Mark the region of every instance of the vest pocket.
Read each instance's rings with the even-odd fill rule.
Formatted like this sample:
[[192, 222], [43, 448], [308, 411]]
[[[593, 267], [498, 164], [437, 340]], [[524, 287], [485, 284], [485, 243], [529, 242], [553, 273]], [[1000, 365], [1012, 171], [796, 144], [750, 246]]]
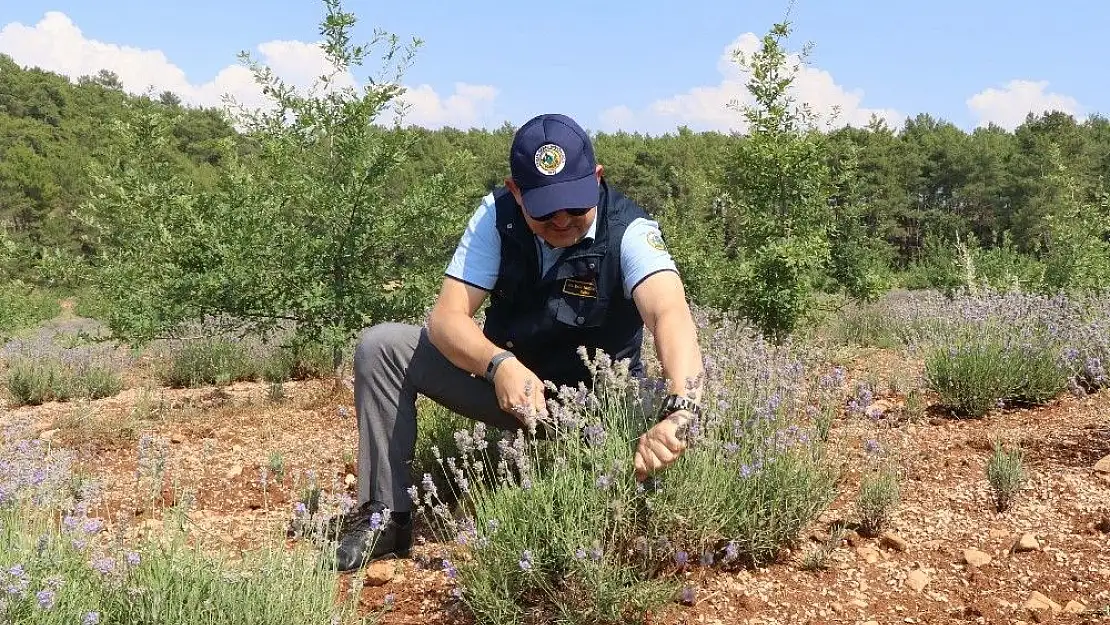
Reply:
[[565, 326], [580, 328], [595, 328], [603, 324], [607, 307], [607, 301], [599, 298], [595, 295], [591, 297], [582, 295], [564, 294], [558, 301], [558, 307], [556, 313], [556, 320]]

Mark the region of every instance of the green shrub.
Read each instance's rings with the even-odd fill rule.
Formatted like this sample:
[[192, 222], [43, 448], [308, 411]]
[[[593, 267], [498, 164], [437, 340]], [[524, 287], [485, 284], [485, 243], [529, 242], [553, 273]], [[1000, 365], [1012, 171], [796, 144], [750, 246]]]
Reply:
[[856, 502], [857, 513], [860, 519], [861, 534], [872, 536], [876, 535], [886, 528], [893, 512], [900, 501], [900, 488], [898, 474], [888, 466], [867, 472], [862, 479]]
[[334, 374], [332, 354], [327, 347], [319, 344], [298, 345], [274, 348], [261, 362], [259, 368], [262, 379], [271, 382], [282, 382], [293, 380], [320, 379]]
[[252, 355], [241, 343], [227, 339], [205, 338], [193, 342], [189, 342], [171, 351], [167, 361], [157, 371], [158, 378], [165, 384], [172, 387], [190, 387], [208, 385], [225, 385], [240, 381], [253, 381], [259, 377], [258, 361]]
[[6, 337], [12, 332], [26, 328], [33, 327], [46, 320], [52, 319], [60, 313], [60, 307], [57, 299], [50, 294], [19, 281], [0, 285], [0, 340]]
[[878, 306], [872, 304], [850, 305], [835, 322], [834, 330], [836, 338], [841, 344], [888, 349], [894, 349], [900, 346], [898, 334], [889, 313]]
[[1069, 373], [1061, 361], [1061, 345], [1043, 334], [1028, 332], [1020, 336], [1019, 330], [990, 325], [972, 325], [953, 335], [947, 344], [937, 344], [929, 349], [925, 358], [925, 379], [929, 387], [939, 394], [941, 403], [951, 408], [958, 414], [978, 417], [1005, 402], [1040, 403], [1054, 397], [1066, 388]]
[[1025, 480], [1025, 475], [1023, 467], [1023, 454], [1020, 449], [1004, 449], [1002, 445], [996, 441], [993, 445], [993, 451], [987, 466], [987, 477], [993, 493], [995, 509], [1000, 512], [1008, 510]]
[[55, 357], [31, 358], [21, 356], [12, 360], [8, 369], [6, 381], [8, 392], [16, 405], [37, 405], [53, 401], [66, 401], [77, 398], [98, 399], [116, 395], [123, 389], [121, 373], [113, 366], [78, 357], [59, 358]]

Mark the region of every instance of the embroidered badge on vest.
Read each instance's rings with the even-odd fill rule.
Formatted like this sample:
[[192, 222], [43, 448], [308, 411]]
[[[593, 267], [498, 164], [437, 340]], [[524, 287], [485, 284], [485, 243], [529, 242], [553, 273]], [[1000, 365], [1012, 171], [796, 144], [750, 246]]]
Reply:
[[570, 278], [565, 280], [563, 289], [563, 293], [580, 297], [597, 298], [598, 294], [596, 281], [586, 281]]

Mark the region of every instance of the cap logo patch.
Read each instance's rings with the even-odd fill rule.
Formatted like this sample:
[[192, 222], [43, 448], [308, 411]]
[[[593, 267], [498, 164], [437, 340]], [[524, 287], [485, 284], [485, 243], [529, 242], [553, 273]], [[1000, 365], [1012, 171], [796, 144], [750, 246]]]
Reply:
[[560, 146], [549, 143], [541, 146], [535, 153], [535, 164], [538, 170], [542, 173], [549, 176], [555, 175], [562, 171], [566, 163], [566, 156], [564, 151]]

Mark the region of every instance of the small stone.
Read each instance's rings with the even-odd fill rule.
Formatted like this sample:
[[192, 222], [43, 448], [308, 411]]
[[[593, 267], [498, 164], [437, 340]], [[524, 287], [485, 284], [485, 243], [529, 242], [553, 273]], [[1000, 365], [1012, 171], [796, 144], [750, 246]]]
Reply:
[[1010, 534], [1009, 530], [992, 528], [989, 532], [990, 539], [1000, 539], [1007, 538]]
[[386, 584], [393, 580], [395, 575], [395, 562], [390, 560], [372, 562], [365, 570], [365, 581], [368, 586], [381, 586]]
[[347, 473], [344, 479], [344, 483], [348, 486], [352, 486], [356, 484], [357, 480], [356, 476], [350, 473]]
[[849, 602], [854, 606], [861, 609], [865, 609], [869, 606], [867, 602], [860, 599], [854, 599]]
[[1026, 600], [1024, 607], [1034, 612], [1045, 610], [1051, 611], [1053, 613], [1057, 613], [1061, 611], [1062, 607], [1038, 591], [1033, 591]]
[[880, 540], [881, 544], [898, 551], [906, 551], [908, 548], [908, 542], [893, 532], [887, 531], [882, 533]]
[[48, 429], [40, 432], [39, 438], [44, 441], [51, 441], [55, 437], [59, 430], [57, 429]]
[[1086, 612], [1087, 608], [1084, 604], [1078, 601], [1074, 600], [1070, 600], [1065, 606], [1063, 612], [1070, 614], [1081, 614]]
[[1025, 552], [1036, 551], [1040, 549], [1040, 544], [1032, 533], [1024, 533], [1014, 545], [1012, 549], [1013, 552]]
[[1097, 473], [1110, 474], [1110, 455], [1107, 455], [1095, 463], [1094, 467], [1094, 471]]
[[830, 607], [832, 611], [838, 614], [843, 614], [846, 610], [843, 604], [837, 602], [833, 602]]
[[863, 625], [879, 625], [878, 621], [870, 620], [864, 622]]
[[916, 592], [922, 592], [926, 586], [931, 582], [930, 577], [923, 570], [915, 570], [909, 573], [905, 581], [905, 585]]
[[865, 410], [866, 416], [873, 419], [879, 418], [894, 407], [894, 404], [888, 400], [884, 399], [879, 399], [871, 403]]
[[187, 439], [184, 434], [180, 433], [172, 433], [170, 439], [172, 444], [180, 444], [184, 443]]
[[243, 467], [238, 465], [229, 469], [225, 474], [226, 479], [233, 479], [242, 475], [243, 471]]
[[972, 548], [968, 548], [963, 551], [964, 562], [971, 566], [978, 567], [982, 567], [987, 565], [992, 561], [992, 557], [986, 553]]
[[862, 538], [859, 533], [854, 530], [846, 530], [842, 536], [845, 541], [851, 546], [857, 546], [862, 542]]
[[869, 564], [876, 564], [881, 558], [880, 553], [872, 547], [868, 546], [861, 546], [856, 548], [856, 555]]

